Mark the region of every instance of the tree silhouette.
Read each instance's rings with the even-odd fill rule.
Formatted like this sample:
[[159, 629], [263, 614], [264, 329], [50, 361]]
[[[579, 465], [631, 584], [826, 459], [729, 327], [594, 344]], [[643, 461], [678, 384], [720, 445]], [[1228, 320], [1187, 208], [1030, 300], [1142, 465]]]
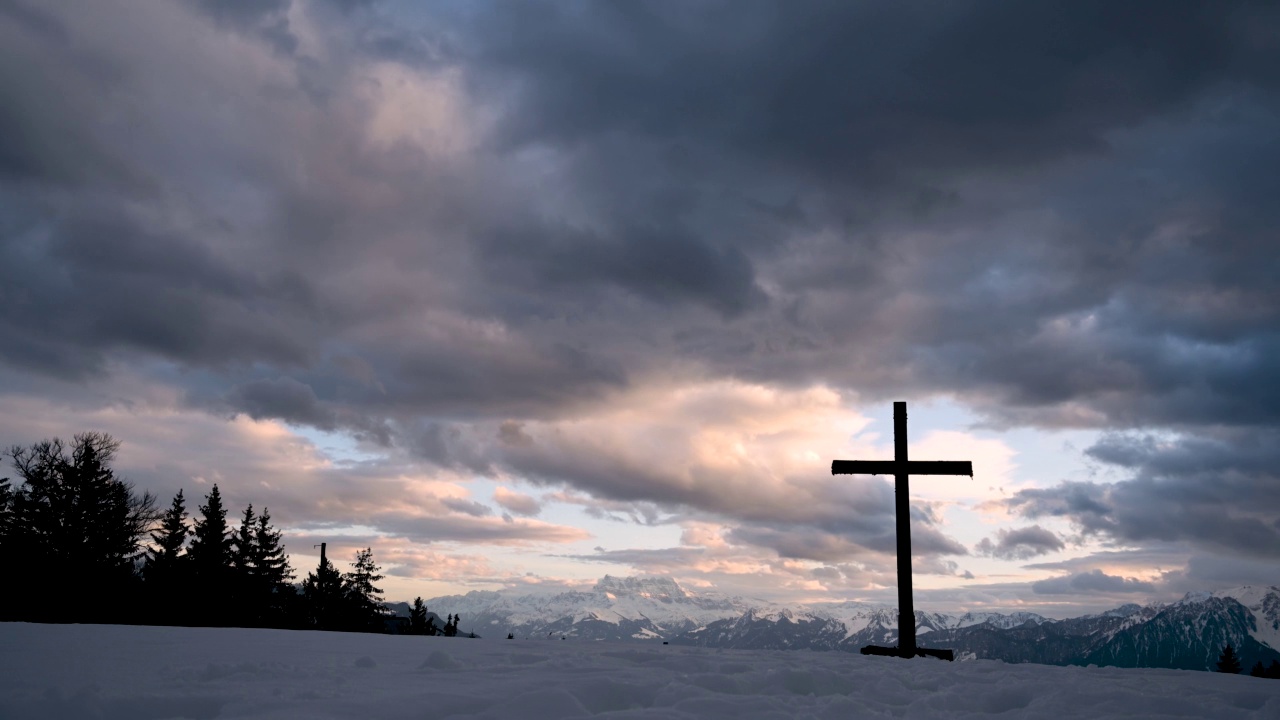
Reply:
[[242, 516], [241, 524], [231, 537], [232, 565], [246, 578], [254, 574], [255, 542], [254, 530], [256, 525], [256, 517], [251, 502], [246, 508]]
[[298, 594], [290, 583], [295, 574], [289, 565], [281, 541], [283, 534], [272, 526], [269, 509], [264, 508], [254, 527], [251, 560], [253, 571], [253, 590], [258, 613], [258, 622], [264, 625], [280, 624], [286, 621]]
[[153, 531], [150, 536], [156, 547], [147, 550], [147, 568], [145, 572], [149, 574], [163, 571], [176, 563], [191, 532], [186, 522], [187, 516], [183, 492], [181, 488], [175, 496], [169, 509], [162, 515], [160, 527]]
[[198, 507], [202, 517], [196, 520], [192, 539], [187, 552], [193, 577], [192, 590], [192, 606], [197, 624], [224, 625], [230, 618], [230, 606], [231, 593], [227, 592], [233, 581], [232, 569], [234, 561], [233, 544], [218, 486], [214, 484], [205, 499], [205, 504]]
[[1218, 672], [1227, 673], [1238, 673], [1243, 669], [1232, 645], [1228, 644], [1221, 654], [1217, 664]]
[[373, 584], [385, 577], [377, 572], [381, 569], [373, 560], [371, 547], [357, 551], [356, 558], [352, 565], [353, 570], [343, 577], [344, 592], [349, 609], [351, 629], [379, 631], [383, 628], [383, 618], [387, 613], [382, 596], [382, 590]]
[[240, 525], [231, 535], [232, 583], [232, 616], [236, 625], [246, 627], [257, 625], [261, 608], [262, 598], [257, 586], [256, 567], [254, 562], [256, 541], [254, 534], [256, 519], [252, 504], [248, 504], [243, 513]]
[[152, 621], [168, 624], [181, 621], [182, 595], [187, 588], [187, 557], [182, 552], [190, 531], [186, 521], [187, 515], [183, 493], [180, 488], [170, 507], [162, 516], [159, 527], [150, 534], [154, 547], [148, 550], [143, 573], [153, 612]]
[[8, 557], [7, 549], [9, 540], [13, 532], [13, 511], [15, 494], [10, 484], [10, 478], [0, 478], [0, 557]]
[[307, 627], [323, 630], [332, 630], [343, 629], [345, 601], [341, 576], [331, 562], [323, 555], [316, 571], [308, 574], [302, 585], [302, 590], [305, 618], [304, 623]]
[[[44, 585], [37, 592], [7, 593], [0, 603], [0, 616], [52, 621], [120, 621], [134, 617], [138, 606], [134, 563], [143, 554], [142, 540], [157, 518], [152, 494], [135, 495], [130, 484], [116, 477], [109, 466], [121, 444], [107, 433], [87, 432], [75, 435], [69, 448], [59, 439], [45, 440], [26, 447], [16, 446], [8, 452], [23, 484], [4, 499], [7, 518], [6, 551], [15, 564], [9, 569], [20, 577], [42, 577]], [[85, 586], [94, 588], [96, 600], [87, 604], [78, 597]]]
[[419, 635], [425, 634], [428, 610], [421, 597], [416, 597], [410, 610], [409, 623], [410, 621], [410, 634]]

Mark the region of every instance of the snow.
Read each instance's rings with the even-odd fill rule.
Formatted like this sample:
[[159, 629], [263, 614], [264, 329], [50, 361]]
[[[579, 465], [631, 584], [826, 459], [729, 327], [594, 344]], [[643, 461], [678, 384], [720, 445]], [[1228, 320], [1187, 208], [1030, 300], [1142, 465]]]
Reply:
[[1244, 586], [1231, 589], [1221, 590], [1212, 593], [1213, 597], [1235, 599], [1251, 611], [1258, 626], [1250, 634], [1257, 640], [1274, 648], [1280, 649], [1280, 587], [1272, 586]]
[[734, 718], [977, 718], [995, 715], [1024, 718], [1193, 717], [1280, 718], [1280, 681], [1205, 672], [1010, 665], [994, 661], [944, 662], [930, 659], [904, 660], [834, 652], [713, 650], [646, 643], [408, 637], [268, 630], [140, 627], [136, 626], [0, 624], [0, 719], [162, 718], [473, 718], [537, 720], [557, 718]]

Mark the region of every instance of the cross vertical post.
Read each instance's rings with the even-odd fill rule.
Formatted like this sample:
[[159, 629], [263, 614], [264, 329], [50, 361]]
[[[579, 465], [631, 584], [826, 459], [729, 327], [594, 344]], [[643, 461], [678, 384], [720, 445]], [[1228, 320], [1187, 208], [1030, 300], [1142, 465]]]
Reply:
[[895, 517], [899, 613], [899, 645], [895, 648], [872, 646], [862, 648], [861, 654], [889, 655], [907, 658], [918, 656], [932, 656], [953, 661], [953, 650], [926, 649], [917, 647], [912, 584], [910, 526], [909, 479], [910, 474], [951, 475], [973, 475], [970, 461], [910, 461], [908, 455], [907, 416], [905, 401], [895, 401], [894, 406], [894, 424], [895, 456], [893, 461], [854, 461], [836, 460], [832, 462], [832, 474], [893, 474], [895, 489]]
[[916, 630], [914, 618], [911, 553], [908, 459], [907, 414], [905, 401], [894, 401], [895, 463], [897, 467], [895, 474], [895, 500], [899, 621], [899, 650], [905, 655], [914, 657], [916, 648]]

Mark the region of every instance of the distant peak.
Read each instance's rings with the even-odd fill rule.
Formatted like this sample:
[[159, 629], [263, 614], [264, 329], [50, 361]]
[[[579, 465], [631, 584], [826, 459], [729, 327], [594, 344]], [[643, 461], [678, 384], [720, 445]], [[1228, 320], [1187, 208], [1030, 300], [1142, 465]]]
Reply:
[[1141, 612], [1143, 607], [1135, 603], [1129, 603], [1102, 613], [1102, 617], [1129, 617]]
[[633, 596], [683, 598], [689, 596], [678, 583], [669, 577], [617, 577], [606, 575], [592, 588], [597, 592], [611, 594], [615, 596]]

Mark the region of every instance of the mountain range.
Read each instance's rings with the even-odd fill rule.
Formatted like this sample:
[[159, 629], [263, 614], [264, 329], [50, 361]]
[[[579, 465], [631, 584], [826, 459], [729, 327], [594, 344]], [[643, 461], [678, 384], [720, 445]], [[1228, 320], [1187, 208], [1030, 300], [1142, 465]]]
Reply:
[[[559, 637], [581, 639], [656, 641], [713, 648], [838, 650], [855, 652], [865, 645], [896, 645], [898, 613], [894, 607], [854, 602], [786, 606], [759, 600], [688, 591], [669, 577], [604, 577], [590, 591], [570, 591], [553, 594], [479, 591], [427, 600], [432, 611], [462, 615], [462, 632], [474, 631], [482, 637]], [[1211, 592], [1190, 593], [1176, 603], [1122, 606], [1099, 614], [1055, 621], [1027, 611], [1009, 614], [990, 612], [951, 614], [916, 611], [917, 635], [921, 646], [953, 649], [960, 659], [980, 658], [1049, 664], [1213, 669], [1223, 648], [1231, 643], [1246, 668], [1280, 659], [1280, 587], [1248, 586]]]

